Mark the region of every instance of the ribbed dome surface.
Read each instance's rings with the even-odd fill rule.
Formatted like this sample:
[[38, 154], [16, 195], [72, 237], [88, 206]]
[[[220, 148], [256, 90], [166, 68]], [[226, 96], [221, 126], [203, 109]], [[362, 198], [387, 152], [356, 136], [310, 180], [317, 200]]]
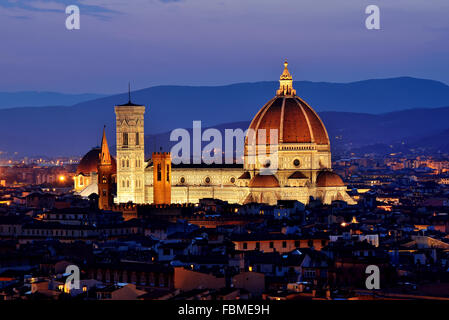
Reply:
[[278, 138], [280, 143], [315, 143], [321, 145], [329, 145], [329, 140], [327, 132], [320, 118], [311, 107], [300, 98], [296, 96], [276, 96], [263, 106], [261, 110], [256, 115], [250, 125], [250, 129], [253, 129], [257, 134], [257, 144], [264, 143], [258, 132], [259, 129], [265, 129], [267, 145], [276, 142], [270, 140], [270, 129], [278, 129]]
[[[98, 172], [98, 164], [101, 150], [99, 149], [101, 148], [93, 148], [93, 149], [89, 151], [86, 155], [84, 155], [79, 164], [77, 168], [76, 173], [77, 175], [81, 173], [85, 175], [88, 175], [92, 172]], [[113, 157], [111, 158], [112, 162], [112, 167], [113, 173], [116, 173], [116, 162], [114, 158]]]
[[323, 171], [318, 174], [318, 175], [316, 183], [317, 187], [336, 187], [345, 186], [340, 176], [333, 172], [329, 171]]

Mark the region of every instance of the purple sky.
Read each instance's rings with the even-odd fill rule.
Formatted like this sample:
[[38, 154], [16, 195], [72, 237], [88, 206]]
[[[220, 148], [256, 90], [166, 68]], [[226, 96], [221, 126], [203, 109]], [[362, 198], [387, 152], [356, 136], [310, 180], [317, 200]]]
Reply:
[[[132, 81], [133, 88], [138, 89], [161, 84], [215, 85], [250, 81], [277, 80], [282, 68], [282, 60], [288, 57], [290, 69], [296, 80], [329, 81], [342, 82], [384, 77], [411, 76], [439, 80], [449, 84], [449, 1], [444, 0], [261, 0], [24, 0], [0, 0], [0, 91], [36, 90], [43, 91], [113, 93], [126, 91], [128, 79]], [[81, 9], [81, 30], [69, 31], [65, 29], [65, 6], [76, 3]], [[371, 4], [379, 5], [381, 12], [381, 31], [367, 30], [365, 26], [365, 7]]]

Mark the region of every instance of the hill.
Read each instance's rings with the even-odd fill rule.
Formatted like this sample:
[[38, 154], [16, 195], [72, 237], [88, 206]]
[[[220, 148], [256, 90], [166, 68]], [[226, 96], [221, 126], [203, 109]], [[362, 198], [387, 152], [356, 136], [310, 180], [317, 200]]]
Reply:
[[[294, 84], [298, 94], [320, 113], [329, 131], [333, 145], [348, 148], [376, 143], [387, 143], [392, 140], [425, 137], [447, 129], [446, 120], [449, 115], [448, 108], [426, 109], [449, 105], [449, 87], [439, 82], [412, 78], [396, 78], [361, 81], [343, 84], [301, 81]], [[0, 109], [0, 151], [11, 153], [17, 152], [19, 156], [30, 155], [82, 155], [90, 148], [99, 144], [103, 125], [107, 125], [108, 139], [112, 145], [115, 140], [115, 122], [114, 105], [121, 104], [129, 100], [126, 93], [91, 100], [68, 107], [61, 106]], [[256, 82], [213, 87], [167, 86], [158, 86], [132, 92], [132, 102], [147, 105], [145, 121], [146, 133], [151, 135], [167, 132], [176, 128], [191, 128], [193, 120], [201, 120], [204, 128], [221, 124], [250, 120], [267, 100], [274, 96], [279, 83], [273, 82]], [[421, 108], [412, 110], [398, 111], [398, 109]]]

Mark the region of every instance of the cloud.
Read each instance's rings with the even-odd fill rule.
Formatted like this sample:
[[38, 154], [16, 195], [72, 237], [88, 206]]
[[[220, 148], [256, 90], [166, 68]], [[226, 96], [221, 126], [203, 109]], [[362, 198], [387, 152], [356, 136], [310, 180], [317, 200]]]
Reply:
[[2, 0], [0, 3], [0, 7], [8, 9], [21, 9], [26, 11], [37, 12], [65, 12], [65, 8], [70, 5], [76, 5], [86, 14], [90, 15], [103, 17], [109, 14], [117, 14], [118, 12], [114, 10], [110, 9], [105, 6], [85, 4], [82, 0]]

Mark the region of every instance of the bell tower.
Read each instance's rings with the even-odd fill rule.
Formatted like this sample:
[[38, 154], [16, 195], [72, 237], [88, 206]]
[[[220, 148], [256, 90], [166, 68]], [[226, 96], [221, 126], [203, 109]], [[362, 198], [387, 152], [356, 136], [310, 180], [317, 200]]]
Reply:
[[104, 127], [99, 159], [98, 168], [98, 189], [99, 197], [98, 206], [100, 210], [106, 210], [111, 208], [113, 204], [113, 197], [112, 193], [113, 181], [113, 170], [112, 159], [109, 150]]
[[116, 120], [116, 134], [117, 156], [117, 203], [124, 203], [131, 202], [138, 204], [144, 203], [144, 171], [145, 167], [144, 148], [144, 120], [145, 106], [132, 103], [131, 98], [129, 93], [129, 100], [126, 104], [115, 106]]
[[153, 166], [153, 200], [155, 204], [171, 204], [171, 154], [168, 152], [155, 152], [152, 154]]

